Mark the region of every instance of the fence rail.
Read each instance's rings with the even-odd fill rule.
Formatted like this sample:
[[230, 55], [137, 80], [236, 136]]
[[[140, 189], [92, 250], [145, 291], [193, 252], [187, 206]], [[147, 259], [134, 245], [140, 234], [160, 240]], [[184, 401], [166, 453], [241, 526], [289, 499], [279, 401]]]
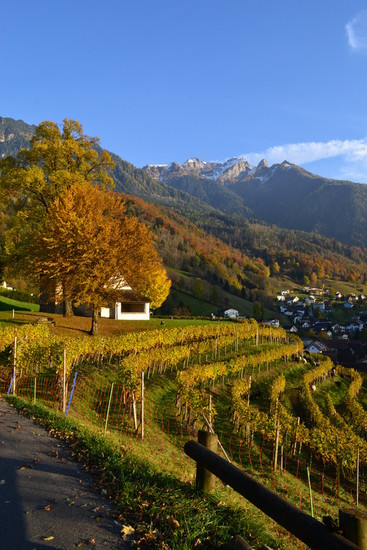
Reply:
[[294, 506], [288, 501], [266, 487], [241, 470], [202, 445], [194, 441], [190, 441], [185, 444], [184, 451], [202, 467], [208, 470], [244, 497], [270, 517], [313, 549], [344, 550], [357, 550], [359, 547], [344, 538], [329, 531], [323, 524]]
[[[293, 454], [290, 447], [282, 449], [279, 458], [279, 469], [274, 473], [274, 442], [266, 439], [260, 434], [253, 433], [250, 437], [242, 437], [233, 433], [216, 430], [222, 445], [232, 461], [251, 474], [256, 479], [287, 499], [306, 513], [310, 512], [310, 502], [308, 494], [307, 468], [312, 464], [310, 477], [313, 491], [318, 493], [320, 497], [314, 504], [315, 516], [329, 515], [332, 509], [340, 508], [341, 503], [354, 506], [359, 502], [367, 503], [366, 484], [366, 473], [362, 467], [359, 488], [353, 480], [354, 472], [340, 472], [340, 487], [343, 491], [338, 495], [336, 471], [320, 463], [303, 445], [302, 454]], [[134, 396], [121, 385], [109, 383], [105, 381], [91, 383], [87, 376], [78, 375], [71, 401], [70, 396], [75, 378], [71, 376], [66, 382], [65, 386], [67, 393], [68, 415], [95, 427], [103, 433], [112, 432], [120, 437], [125, 436], [139, 439], [142, 435], [142, 403], [140, 394]], [[189, 439], [196, 438], [197, 432], [168, 404], [156, 402], [145, 395], [144, 414], [146, 427], [144, 436], [146, 445], [156, 446], [157, 437], [168, 438], [169, 442], [181, 449]], [[16, 395], [35, 403], [39, 403], [62, 412], [63, 400], [62, 396], [63, 386], [62, 375], [38, 374], [32, 377], [23, 375], [17, 372]], [[0, 393], [7, 393], [13, 374], [11, 369], [0, 371]], [[184, 479], [191, 480], [194, 474], [194, 467], [188, 458], [185, 468], [181, 473]]]

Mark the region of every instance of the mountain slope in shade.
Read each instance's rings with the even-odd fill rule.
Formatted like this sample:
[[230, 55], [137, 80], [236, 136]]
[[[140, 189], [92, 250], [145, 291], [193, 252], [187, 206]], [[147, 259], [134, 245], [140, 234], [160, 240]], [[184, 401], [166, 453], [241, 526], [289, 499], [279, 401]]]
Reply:
[[[269, 167], [264, 160], [255, 168], [241, 159], [231, 159], [225, 163], [205, 163], [197, 159], [190, 159], [184, 165], [174, 164], [140, 169], [112, 154], [116, 164], [113, 173], [116, 191], [139, 197], [148, 203], [154, 203], [156, 210], [148, 223], [157, 231], [158, 246], [169, 267], [181, 267], [200, 277], [206, 277], [215, 284], [224, 282], [238, 289], [241, 285], [254, 290], [265, 283], [267, 268], [278, 262], [282, 272], [300, 280], [320, 267], [331, 277], [360, 279], [367, 270], [367, 250], [351, 247], [321, 236], [321, 230], [328, 230], [324, 213], [323, 194], [328, 196], [328, 212], [339, 209], [335, 219], [334, 233], [347, 229], [356, 236], [355, 241], [364, 242], [363, 226], [362, 222], [367, 202], [364, 185], [325, 180], [287, 162]], [[0, 155], [6, 143], [15, 143], [18, 138], [27, 143], [34, 131], [34, 127], [11, 119], [1, 119], [8, 133], [3, 132], [3, 136], [13, 133], [14, 137], [7, 141], [0, 141]], [[275, 227], [260, 221], [262, 214], [270, 220], [277, 219], [280, 225], [295, 223], [306, 226], [303, 211], [304, 206], [308, 217], [314, 216], [318, 235]], [[217, 239], [215, 246], [216, 251], [211, 257], [208, 248], [214, 245], [213, 237]], [[169, 227], [163, 234], [156, 228]], [[200, 232], [202, 236], [200, 246], [196, 237]], [[355, 213], [347, 216], [347, 207]], [[189, 245], [192, 250], [183, 253]], [[308, 205], [313, 206], [307, 214]], [[142, 208], [139, 215], [144, 216]], [[219, 250], [222, 245], [223, 255]]]
[[224, 163], [204, 163], [198, 159], [191, 159], [182, 165], [174, 164], [158, 167], [145, 166], [146, 171], [163, 182], [177, 189], [188, 192], [227, 214], [237, 214], [267, 222], [285, 228], [306, 231], [315, 231], [349, 244], [367, 246], [367, 186], [351, 182], [327, 179], [313, 174], [293, 164], [286, 162], [269, 166], [264, 159], [256, 168], [240, 159], [232, 159]]

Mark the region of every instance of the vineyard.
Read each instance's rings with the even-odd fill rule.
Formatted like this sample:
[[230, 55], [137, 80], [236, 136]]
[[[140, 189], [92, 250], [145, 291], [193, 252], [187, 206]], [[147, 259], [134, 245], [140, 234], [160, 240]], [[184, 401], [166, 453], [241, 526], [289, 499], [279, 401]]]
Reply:
[[[208, 325], [130, 333], [120, 337], [75, 339], [53, 336], [46, 326], [26, 326], [0, 329], [0, 392], [16, 395], [61, 411], [105, 435], [114, 435], [119, 443], [139, 451], [152, 461], [152, 466], [184, 483], [192, 483], [195, 467], [182, 451], [185, 441], [196, 438], [198, 429], [214, 430], [218, 434], [223, 454], [264, 483], [319, 519], [324, 515], [337, 516], [338, 507], [366, 503], [367, 429], [367, 414], [363, 405], [365, 394], [362, 376], [356, 371], [333, 365], [329, 357], [304, 354], [302, 341], [280, 329], [250, 321], [214, 323]], [[299, 547], [297, 541], [260, 515], [264, 528], [264, 541], [275, 547]], [[218, 500], [232, 506], [248, 507], [226, 487], [217, 490]], [[157, 456], [158, 451], [167, 453], [164, 461]]]

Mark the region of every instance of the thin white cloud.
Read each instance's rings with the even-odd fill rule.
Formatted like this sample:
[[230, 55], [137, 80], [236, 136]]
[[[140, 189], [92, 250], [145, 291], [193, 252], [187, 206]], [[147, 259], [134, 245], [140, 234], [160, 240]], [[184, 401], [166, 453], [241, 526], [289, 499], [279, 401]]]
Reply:
[[276, 146], [271, 147], [262, 152], [252, 152], [240, 155], [253, 164], [257, 164], [261, 159], [266, 158], [269, 164], [280, 163], [286, 160], [292, 163], [303, 165], [319, 160], [336, 157], [344, 157], [346, 161], [353, 162], [359, 160], [365, 160], [367, 163], [367, 138], [360, 140], [333, 140], [326, 142], [308, 142], [294, 143]]
[[367, 53], [367, 10], [361, 12], [349, 22], [346, 25], [346, 30], [348, 42], [352, 50], [357, 51], [364, 53]]
[[243, 158], [255, 166], [264, 158], [268, 161], [269, 165], [280, 163], [284, 161], [303, 166], [307, 169], [309, 164], [312, 165], [308, 168], [313, 172], [314, 166], [311, 164], [320, 161], [326, 161], [323, 165], [323, 176], [338, 179], [345, 179], [358, 182], [367, 182], [367, 138], [358, 140], [332, 140], [325, 142], [305, 142], [285, 144], [271, 147], [261, 152], [251, 152], [240, 155]]

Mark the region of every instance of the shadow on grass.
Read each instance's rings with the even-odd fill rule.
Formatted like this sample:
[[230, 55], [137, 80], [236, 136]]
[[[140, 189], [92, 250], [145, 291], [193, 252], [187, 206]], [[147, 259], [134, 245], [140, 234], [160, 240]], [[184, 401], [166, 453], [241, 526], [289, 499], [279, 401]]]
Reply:
[[30, 307], [13, 305], [5, 303], [1, 301], [0, 302], [0, 311], [11, 311], [13, 310], [19, 312], [25, 312], [23, 311], [29, 312], [33, 312], [33, 311]]
[[200, 548], [219, 548], [237, 534], [256, 540], [271, 544], [275, 542], [264, 535], [262, 522], [256, 526], [243, 512], [242, 507], [231, 507], [219, 502], [216, 496], [198, 494], [190, 482], [185, 483], [177, 478], [158, 471], [146, 460], [141, 458], [137, 452], [126, 451], [123, 447], [117, 447], [114, 442], [88, 431], [79, 424], [44, 408], [11, 397], [10, 401], [20, 409], [36, 417], [48, 428], [54, 428], [58, 436], [67, 440], [74, 450], [76, 456], [95, 477], [99, 487], [105, 489], [114, 500], [126, 524], [139, 525], [142, 531], [139, 535], [146, 545], [141, 548], [162, 548], [162, 541], [174, 548], [191, 549], [200, 538]]

